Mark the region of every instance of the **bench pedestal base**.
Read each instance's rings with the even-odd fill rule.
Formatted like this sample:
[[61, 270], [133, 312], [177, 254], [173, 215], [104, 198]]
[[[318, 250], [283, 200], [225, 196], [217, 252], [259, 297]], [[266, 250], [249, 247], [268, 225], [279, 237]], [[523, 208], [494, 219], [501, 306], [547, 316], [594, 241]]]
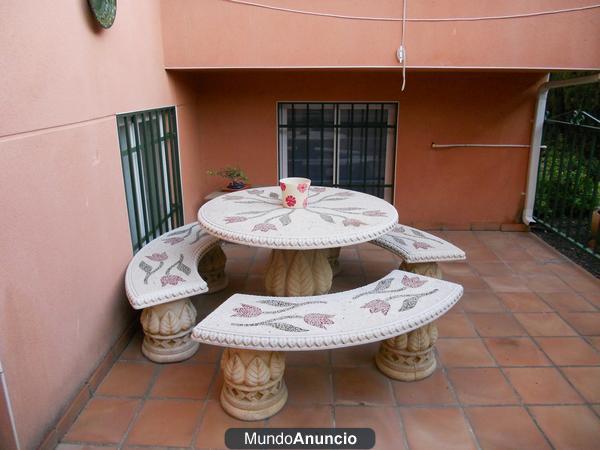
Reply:
[[199, 344], [191, 339], [191, 333], [196, 321], [196, 310], [188, 297], [168, 303], [147, 308], [142, 311], [141, 319], [144, 335], [142, 346], [142, 353], [150, 360], [159, 363], [165, 363], [182, 361], [192, 356], [197, 350]]
[[435, 323], [431, 323], [411, 332], [388, 339], [382, 342], [380, 346], [379, 351], [375, 358], [376, 365], [384, 374], [394, 379], [402, 381], [416, 381], [425, 378], [433, 373], [436, 367], [436, 360], [433, 351], [433, 347], [438, 335]]
[[437, 262], [412, 263], [408, 263], [404, 261], [400, 265], [399, 269], [421, 275], [439, 279], [442, 279], [442, 273]]
[[207, 282], [209, 295], [210, 294], [221, 291], [228, 285], [228, 279], [225, 272], [226, 256], [220, 245], [215, 245], [199, 262], [198, 267], [198, 271], [203, 280]]
[[265, 286], [267, 294], [273, 296], [308, 296], [324, 294], [330, 291], [332, 280], [332, 270], [329, 260], [329, 249], [307, 250], [284, 250], [274, 249], [271, 254], [271, 258], [265, 279]]
[[248, 421], [261, 420], [276, 414], [286, 403], [288, 394], [283, 377], [285, 366], [284, 354], [280, 352], [247, 350], [226, 348], [221, 359], [221, 366], [224, 377], [224, 383], [220, 398], [222, 406], [227, 413], [236, 418]]

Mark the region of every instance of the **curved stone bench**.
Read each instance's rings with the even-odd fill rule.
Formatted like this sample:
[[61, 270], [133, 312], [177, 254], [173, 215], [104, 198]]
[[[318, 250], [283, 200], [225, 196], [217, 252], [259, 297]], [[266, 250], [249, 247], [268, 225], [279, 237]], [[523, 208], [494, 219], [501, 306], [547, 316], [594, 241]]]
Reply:
[[224, 378], [221, 400], [224, 409], [233, 416], [245, 420], [259, 420], [275, 414], [286, 403], [287, 391], [283, 378], [285, 365], [283, 352], [330, 349], [383, 341], [376, 357], [376, 364], [386, 375], [404, 381], [414, 381], [430, 375], [437, 365], [432, 349], [437, 337], [437, 328], [433, 322], [452, 307], [462, 296], [462, 286], [437, 279], [396, 270], [380, 280], [360, 288], [343, 292], [317, 296], [297, 297], [275, 297], [235, 294], [199, 323], [193, 330], [192, 339], [199, 342], [226, 347], [221, 362]]
[[382, 236], [370, 242], [370, 243], [388, 250], [403, 259], [399, 269], [427, 276], [438, 278], [442, 277], [441, 271], [437, 263], [439, 262], [465, 260], [466, 256], [464, 251], [452, 244], [438, 237], [426, 232], [404, 225], [398, 224], [393, 230]]
[[223, 289], [228, 283], [224, 272], [225, 256], [219, 245], [219, 239], [209, 234], [196, 222], [173, 230], [153, 240], [137, 252], [129, 264], [125, 276], [125, 287], [128, 300], [134, 309], [142, 309], [141, 320], [144, 333], [142, 352], [149, 359], [156, 362], [173, 362], [183, 360], [195, 354], [198, 344], [190, 339], [191, 330], [196, 322], [196, 310], [190, 300], [190, 296]]

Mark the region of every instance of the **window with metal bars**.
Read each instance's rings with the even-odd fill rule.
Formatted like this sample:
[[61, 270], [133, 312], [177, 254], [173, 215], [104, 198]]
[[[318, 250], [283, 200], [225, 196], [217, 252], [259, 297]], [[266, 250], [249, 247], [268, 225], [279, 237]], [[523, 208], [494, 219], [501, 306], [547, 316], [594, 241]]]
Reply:
[[117, 115], [117, 123], [131, 236], [134, 253], [148, 242], [166, 232], [183, 224], [183, 213], [176, 119], [175, 107], [171, 107]]
[[310, 178], [313, 185], [340, 187], [368, 193], [392, 202], [393, 198], [397, 109], [397, 103], [309, 103], [278, 103], [278, 125], [279, 173], [280, 177], [296, 176]]

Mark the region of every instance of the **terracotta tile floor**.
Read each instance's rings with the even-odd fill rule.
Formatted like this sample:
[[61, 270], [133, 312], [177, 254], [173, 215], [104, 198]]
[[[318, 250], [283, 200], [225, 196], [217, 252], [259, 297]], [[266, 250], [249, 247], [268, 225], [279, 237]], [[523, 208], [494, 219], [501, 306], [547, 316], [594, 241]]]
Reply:
[[[440, 337], [436, 346], [439, 368], [430, 378], [414, 383], [391, 381], [376, 370], [372, 360], [378, 344], [331, 351], [287, 353], [288, 405], [276, 416], [257, 423], [239, 422], [223, 412], [217, 399], [222, 382], [217, 365], [222, 349], [202, 345], [196, 355], [185, 362], [166, 365], [152, 364], [141, 355], [139, 333], [131, 342], [64, 437], [59, 450], [90, 448], [224, 448], [223, 433], [228, 427], [256, 427], [315, 426], [370, 427], [377, 431], [377, 449], [570, 449], [592, 450], [600, 447], [600, 282], [578, 268], [528, 233], [472, 232], [442, 232], [436, 233], [467, 250], [468, 262], [441, 264], [445, 279], [465, 285], [465, 298], [438, 322]], [[194, 298], [201, 318], [234, 292], [260, 293], [269, 252], [227, 244], [229, 287], [222, 293]], [[382, 250], [369, 245], [343, 249], [340, 260], [342, 271], [334, 280], [334, 290], [343, 290], [370, 282], [397, 267], [398, 261]]]

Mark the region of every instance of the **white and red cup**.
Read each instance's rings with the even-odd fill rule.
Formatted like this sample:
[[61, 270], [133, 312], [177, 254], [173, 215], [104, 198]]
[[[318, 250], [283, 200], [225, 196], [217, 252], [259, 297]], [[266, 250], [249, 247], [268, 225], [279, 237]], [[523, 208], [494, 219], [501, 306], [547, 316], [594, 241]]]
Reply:
[[282, 203], [285, 208], [305, 208], [308, 204], [308, 197], [311, 180], [306, 178], [294, 177], [284, 178], [279, 181], [282, 192]]

